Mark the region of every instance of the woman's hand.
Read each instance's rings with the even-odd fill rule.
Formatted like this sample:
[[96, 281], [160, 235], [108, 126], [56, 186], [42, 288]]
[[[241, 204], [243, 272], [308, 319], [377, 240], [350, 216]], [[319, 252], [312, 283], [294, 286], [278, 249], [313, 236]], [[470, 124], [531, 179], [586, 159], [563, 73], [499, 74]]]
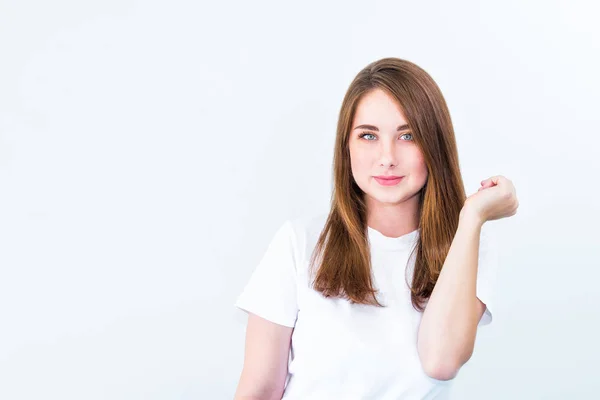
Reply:
[[481, 182], [481, 186], [478, 191], [467, 198], [461, 211], [461, 216], [466, 214], [476, 217], [482, 223], [515, 215], [519, 204], [516, 194], [516, 190], [511, 181], [504, 176], [498, 175], [489, 178]]

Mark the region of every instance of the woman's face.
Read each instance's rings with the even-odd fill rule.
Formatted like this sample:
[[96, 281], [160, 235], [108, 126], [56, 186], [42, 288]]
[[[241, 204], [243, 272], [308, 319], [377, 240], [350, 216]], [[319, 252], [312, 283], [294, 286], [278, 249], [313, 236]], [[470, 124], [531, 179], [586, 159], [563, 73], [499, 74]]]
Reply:
[[[423, 187], [427, 180], [428, 172], [420, 150], [417, 145], [400, 108], [392, 97], [380, 89], [374, 89], [364, 95], [358, 103], [357, 108], [349, 137], [349, 146], [352, 174], [358, 186], [365, 192], [367, 204], [380, 203], [398, 204], [415, 196]], [[375, 177], [390, 175], [403, 177], [399, 182], [392, 182], [388, 185], [378, 181]]]

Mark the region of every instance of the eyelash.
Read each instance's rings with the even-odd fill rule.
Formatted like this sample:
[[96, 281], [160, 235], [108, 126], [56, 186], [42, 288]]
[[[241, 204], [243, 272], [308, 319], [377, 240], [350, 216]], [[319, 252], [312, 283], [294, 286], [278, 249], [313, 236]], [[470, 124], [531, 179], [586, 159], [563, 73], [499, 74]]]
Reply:
[[[369, 132], [364, 132], [359, 135], [359, 138], [362, 138], [367, 135], [371, 135], [375, 136], [375, 135]], [[412, 133], [406, 133], [400, 136], [411, 135], [412, 138]], [[368, 140], [366, 141], [370, 141], [372, 140]]]

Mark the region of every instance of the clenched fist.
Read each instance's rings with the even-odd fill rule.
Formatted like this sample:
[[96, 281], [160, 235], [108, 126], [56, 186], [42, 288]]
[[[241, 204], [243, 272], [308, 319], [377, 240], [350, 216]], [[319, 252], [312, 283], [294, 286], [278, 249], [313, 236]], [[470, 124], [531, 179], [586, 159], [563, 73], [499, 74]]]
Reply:
[[501, 175], [497, 175], [489, 178], [481, 182], [481, 186], [478, 191], [467, 198], [461, 211], [461, 216], [466, 214], [474, 217], [478, 219], [483, 223], [487, 221], [495, 220], [515, 215], [519, 204], [516, 194], [516, 190], [511, 180]]

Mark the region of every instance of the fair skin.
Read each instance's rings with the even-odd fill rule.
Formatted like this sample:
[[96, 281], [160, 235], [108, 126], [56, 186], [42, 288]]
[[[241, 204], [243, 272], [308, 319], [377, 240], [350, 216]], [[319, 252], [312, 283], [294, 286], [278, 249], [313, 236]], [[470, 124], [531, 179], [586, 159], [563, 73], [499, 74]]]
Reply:
[[[428, 179], [428, 171], [420, 150], [414, 140], [414, 136], [408, 128], [406, 119], [401, 109], [392, 97], [382, 90], [374, 89], [363, 96], [357, 106], [349, 138], [349, 146], [352, 174], [357, 184], [365, 194], [368, 212], [367, 221], [369, 226], [390, 237], [398, 237], [416, 230], [419, 224], [418, 205], [422, 189]], [[373, 177], [382, 175], [405, 176], [400, 182], [393, 186], [383, 186]]]
[[[472, 354], [478, 322], [485, 311], [485, 305], [475, 295], [479, 236], [483, 222], [514, 215], [518, 206], [515, 189], [511, 181], [501, 176], [495, 176], [482, 181], [478, 192], [468, 197], [461, 212], [459, 225], [437, 282], [422, 317], [418, 334], [417, 348], [424, 371], [433, 378], [441, 380], [453, 379]], [[374, 90], [363, 97], [359, 103], [351, 129], [349, 141], [352, 174], [358, 185], [365, 193], [368, 209], [368, 225], [388, 237], [398, 237], [416, 230], [419, 222], [418, 207], [420, 192], [428, 179], [428, 172], [421, 153], [407, 129], [396, 130], [407, 123], [402, 112], [393, 99], [381, 90]], [[234, 400], [280, 399], [283, 393], [293, 328], [277, 324], [250, 313], [247, 326], [244, 365]], [[382, 186], [373, 177], [387, 174], [405, 176], [399, 184], [392, 186]], [[365, 124], [376, 127], [365, 128], [353, 129]], [[366, 132], [366, 137], [358, 137]]]
[[287, 370], [287, 366], [293, 328], [277, 324], [249, 312], [246, 333], [244, 363], [240, 379], [233, 400], [273, 400], [282, 398]]

